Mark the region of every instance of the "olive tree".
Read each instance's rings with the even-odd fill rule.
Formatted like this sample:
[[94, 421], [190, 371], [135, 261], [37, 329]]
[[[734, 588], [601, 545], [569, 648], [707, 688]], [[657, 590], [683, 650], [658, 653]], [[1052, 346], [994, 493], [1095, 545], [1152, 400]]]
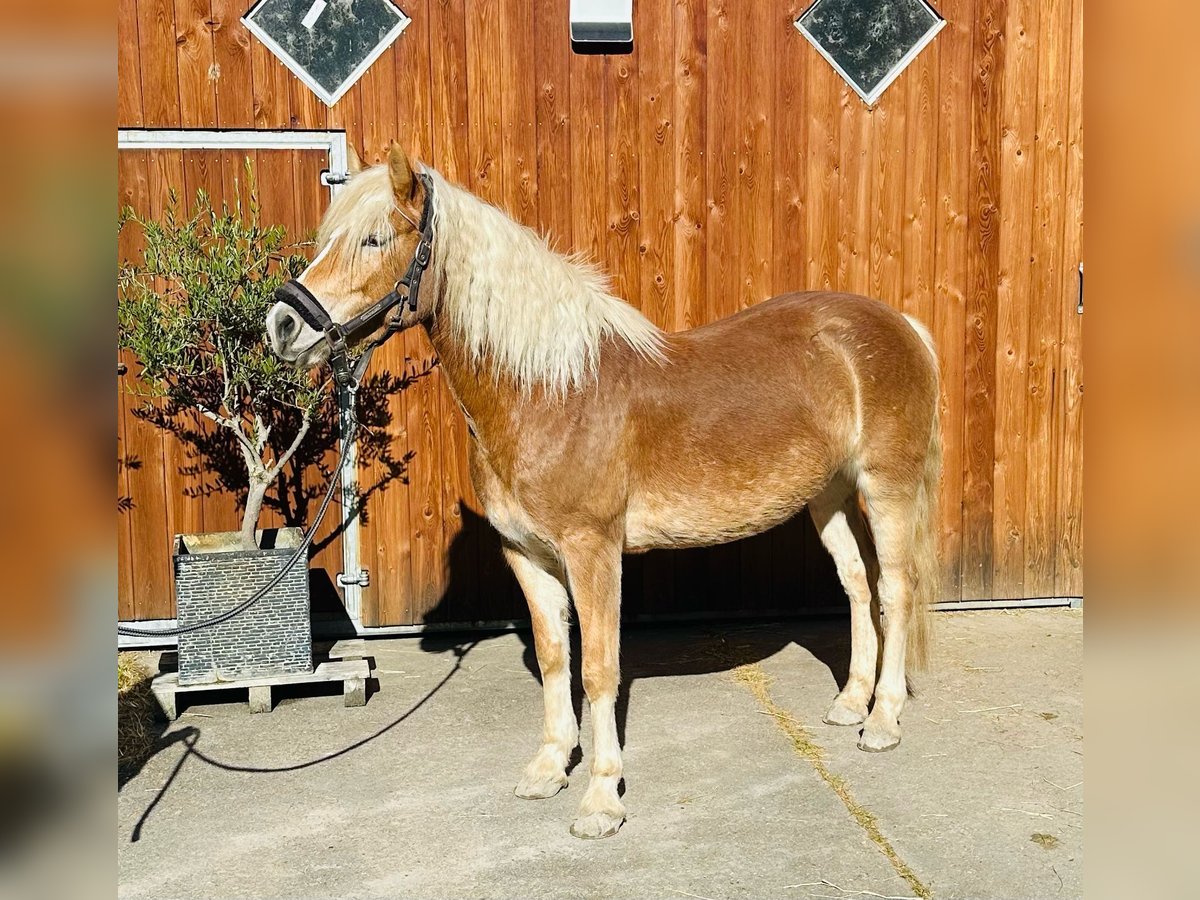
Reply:
[[[141, 257], [118, 265], [118, 344], [133, 354], [142, 367], [137, 385], [130, 389], [144, 398], [159, 422], [198, 413], [231, 435], [245, 465], [247, 482], [240, 538], [245, 549], [256, 548], [256, 528], [266, 494], [308, 435], [313, 419], [329, 392], [310, 375], [278, 360], [267, 345], [264, 324], [278, 286], [301, 272], [308, 262], [280, 225], [263, 225], [247, 168], [250, 197], [245, 211], [240, 196], [218, 209], [201, 190], [190, 213], [181, 214], [177, 193], [172, 191], [161, 222], [142, 216], [127, 208], [120, 213], [118, 229], [135, 228], [140, 231]], [[279, 434], [281, 422], [292, 423], [291, 433]]]

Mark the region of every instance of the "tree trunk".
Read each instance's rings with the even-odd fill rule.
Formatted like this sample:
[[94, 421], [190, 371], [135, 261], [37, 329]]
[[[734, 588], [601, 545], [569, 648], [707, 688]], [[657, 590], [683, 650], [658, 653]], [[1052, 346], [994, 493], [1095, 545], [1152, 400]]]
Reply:
[[252, 476], [246, 500], [246, 505], [241, 528], [241, 541], [243, 549], [250, 550], [258, 549], [256, 537], [256, 529], [269, 483]]

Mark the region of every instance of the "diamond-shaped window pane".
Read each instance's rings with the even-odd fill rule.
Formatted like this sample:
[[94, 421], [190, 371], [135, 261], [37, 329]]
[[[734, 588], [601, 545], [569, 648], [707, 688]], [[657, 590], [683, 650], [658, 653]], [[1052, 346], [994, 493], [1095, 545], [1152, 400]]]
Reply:
[[261, 0], [242, 18], [247, 28], [327, 105], [333, 105], [392, 43], [412, 20], [389, 0]]
[[796, 20], [795, 25], [861, 97], [869, 104], [873, 104], [890, 84], [932, 39], [944, 24], [944, 20], [923, 0], [817, 0]]

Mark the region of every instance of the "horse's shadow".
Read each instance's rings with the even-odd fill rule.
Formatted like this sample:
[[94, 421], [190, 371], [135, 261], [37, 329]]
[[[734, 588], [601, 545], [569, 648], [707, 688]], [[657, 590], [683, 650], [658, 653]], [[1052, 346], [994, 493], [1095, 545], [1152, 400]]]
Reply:
[[[847, 601], [831, 561], [821, 547], [806, 513], [771, 533], [709, 550], [666, 551], [624, 558], [620, 690], [616, 710], [619, 740], [624, 746], [631, 684], [639, 679], [721, 673], [766, 659], [793, 644], [802, 646], [828, 667], [840, 688], [848, 676], [850, 649]], [[498, 536], [483, 518], [464, 507], [462, 528], [450, 546], [448, 564], [449, 584], [437, 604], [423, 617], [430, 628], [420, 635], [420, 649], [430, 653], [462, 652], [462, 646], [500, 637], [502, 630], [457, 632], [455, 624], [517, 622], [524, 666], [540, 684], [541, 676], [523, 595], [503, 561]], [[738, 609], [735, 602], [724, 602], [721, 592], [731, 591], [730, 579], [711, 576], [737, 561], [752, 565], [775, 554], [794, 565], [774, 567], [775, 579], [755, 579], [755, 572], [741, 571], [742, 579], [771, 592], [771, 596], [749, 596], [749, 609]], [[584, 713], [579, 627], [572, 617], [571, 630], [572, 700], [577, 719]], [[670, 610], [662, 614], [656, 610], [654, 587], [661, 585], [671, 592]], [[746, 589], [734, 587], [734, 598], [747, 599]], [[777, 594], [794, 590], [790, 599]], [[578, 749], [570, 766], [579, 762]]]

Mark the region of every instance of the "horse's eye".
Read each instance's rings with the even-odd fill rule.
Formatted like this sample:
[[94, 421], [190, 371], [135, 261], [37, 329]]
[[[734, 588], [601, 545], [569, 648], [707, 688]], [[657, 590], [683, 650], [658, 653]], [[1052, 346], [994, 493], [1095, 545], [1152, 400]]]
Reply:
[[379, 235], [371, 234], [362, 240], [362, 247], [372, 247], [377, 248], [382, 246], [383, 242]]

